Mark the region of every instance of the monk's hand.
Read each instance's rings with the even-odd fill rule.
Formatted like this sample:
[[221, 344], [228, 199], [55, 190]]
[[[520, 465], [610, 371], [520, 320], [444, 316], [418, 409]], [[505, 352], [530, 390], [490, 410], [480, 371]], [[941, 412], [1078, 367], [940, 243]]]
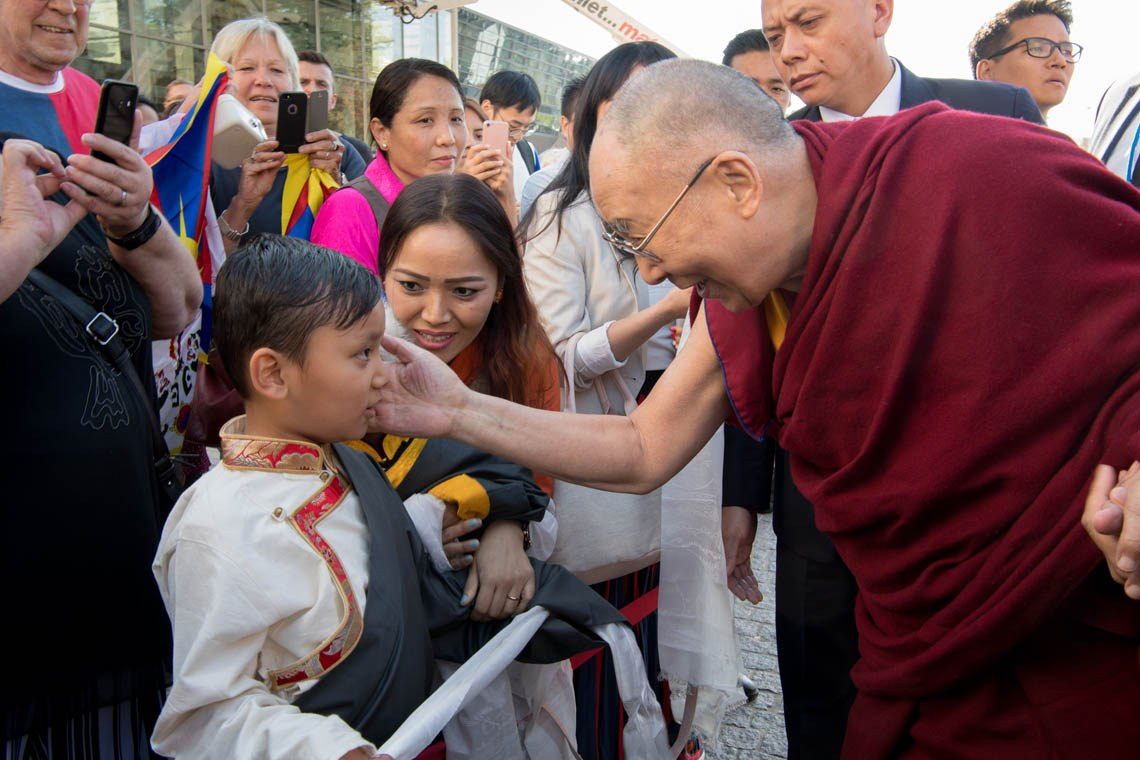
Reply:
[[1124, 586], [1125, 593], [1132, 599], [1140, 600], [1140, 462], [1135, 462], [1128, 470], [1117, 473], [1111, 466], [1101, 465], [1096, 468], [1082, 517], [1082, 523], [1093, 542], [1104, 553], [1109, 572], [1114, 580]]
[[501, 619], [525, 610], [534, 594], [535, 585], [533, 568], [523, 548], [522, 528], [518, 522], [506, 520], [493, 523], [486, 528], [470, 572], [478, 576], [478, 587], [471, 616], [475, 621]]
[[381, 346], [395, 358], [385, 365], [384, 382], [379, 401], [373, 408], [374, 413], [369, 422], [369, 431], [423, 438], [449, 437], [455, 428], [457, 414], [474, 395], [448, 366], [429, 352], [398, 338], [384, 336]]
[[453, 569], [461, 570], [470, 566], [474, 558], [474, 552], [478, 549], [480, 542], [469, 534], [477, 530], [482, 526], [482, 520], [475, 518], [460, 520], [458, 516], [456, 507], [452, 504], [448, 503], [445, 509], [442, 522], [442, 540], [444, 553]]
[[721, 509], [722, 523], [722, 537], [725, 553], [727, 584], [730, 591], [739, 599], [755, 604], [761, 602], [763, 597], [751, 566], [751, 553], [757, 529], [757, 517], [753, 511], [744, 507], [726, 506]]

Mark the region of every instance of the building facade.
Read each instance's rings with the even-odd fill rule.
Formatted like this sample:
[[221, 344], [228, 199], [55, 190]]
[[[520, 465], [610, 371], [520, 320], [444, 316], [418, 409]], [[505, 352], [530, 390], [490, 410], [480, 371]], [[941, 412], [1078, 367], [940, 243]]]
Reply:
[[283, 26], [297, 49], [317, 49], [333, 64], [338, 105], [329, 118], [334, 129], [367, 137], [369, 99], [374, 78], [387, 63], [402, 57], [424, 57], [455, 67], [467, 92], [476, 95], [484, 77], [500, 68], [516, 68], [532, 74], [540, 84], [544, 103], [540, 123], [557, 128], [560, 89], [565, 82], [589, 69], [592, 59], [467, 9], [433, 14], [407, 24], [386, 8], [370, 0], [109, 0], [91, 5], [89, 45], [75, 66], [100, 81], [109, 77], [139, 83], [142, 93], [161, 105], [166, 84], [176, 78], [195, 82], [203, 75], [206, 56], [215, 33], [232, 20], [261, 15]]
[[561, 109], [561, 90], [570, 80], [586, 74], [594, 63], [594, 59], [500, 21], [462, 7], [458, 12], [458, 59], [456, 68], [466, 95], [477, 98], [484, 82], [494, 72], [507, 69], [525, 72], [534, 77], [539, 86], [542, 102], [537, 118], [538, 123], [548, 131], [558, 132]]

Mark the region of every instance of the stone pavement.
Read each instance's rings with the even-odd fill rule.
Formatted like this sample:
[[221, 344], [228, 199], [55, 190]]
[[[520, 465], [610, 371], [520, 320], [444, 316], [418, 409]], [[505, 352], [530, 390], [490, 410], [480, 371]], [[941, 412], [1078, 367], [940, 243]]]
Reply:
[[783, 719], [783, 705], [776, 654], [776, 643], [774, 622], [775, 580], [775, 537], [772, 530], [770, 514], [759, 516], [756, 542], [753, 551], [753, 568], [765, 600], [757, 607], [737, 599], [735, 609], [736, 630], [745, 672], [760, 689], [759, 697], [750, 704], [743, 705], [727, 715], [720, 734], [717, 751], [705, 753], [708, 760], [773, 760], [786, 758], [787, 750]]

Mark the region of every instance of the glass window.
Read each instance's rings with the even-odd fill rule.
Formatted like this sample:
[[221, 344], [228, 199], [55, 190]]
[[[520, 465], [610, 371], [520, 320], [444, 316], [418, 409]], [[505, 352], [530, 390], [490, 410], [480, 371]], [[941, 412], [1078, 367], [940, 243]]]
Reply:
[[263, 15], [261, 0], [205, 0], [207, 4], [207, 15], [209, 22], [209, 39], [205, 41], [205, 45], [208, 49], [212, 43], [214, 35], [222, 28], [231, 21]]
[[403, 57], [414, 57], [438, 60], [438, 14], [433, 13], [404, 26], [404, 42]]
[[401, 30], [401, 23], [389, 10], [378, 5], [371, 5], [366, 12], [362, 43], [365, 51], [369, 52], [368, 67], [366, 79], [369, 83], [374, 82], [377, 75], [390, 62], [403, 55], [397, 40]]
[[133, 30], [155, 36], [188, 44], [203, 45], [211, 41], [203, 39], [201, 3], [196, 0], [192, 2], [170, 2], [166, 0], [131, 0]]
[[166, 85], [176, 78], [196, 82], [203, 77], [206, 52], [203, 48], [180, 45], [138, 37], [135, 41], [135, 56], [129, 74], [131, 80], [139, 84], [141, 92], [156, 102], [161, 104], [165, 96]]
[[359, 80], [336, 76], [335, 87], [337, 95], [337, 106], [330, 114], [330, 123], [333, 129], [361, 139], [370, 143], [370, 136], [366, 126], [369, 120], [369, 102], [372, 85]]
[[121, 0], [117, 2], [103, 2], [92, 4], [89, 13], [89, 23], [92, 27], [100, 26], [112, 29], [128, 29], [128, 13], [125, 0]]
[[314, 0], [266, 0], [266, 17], [283, 28], [296, 50], [316, 49], [316, 10]]
[[454, 69], [455, 63], [452, 59], [452, 26], [454, 11], [449, 12], [437, 12], [438, 22], [439, 55], [437, 60], [444, 65]]
[[73, 63], [76, 68], [90, 76], [98, 82], [108, 78], [119, 79], [127, 79], [127, 73], [130, 57], [130, 35], [92, 25], [89, 29], [88, 43], [85, 53]]
[[361, 3], [357, 0], [320, 0], [319, 5], [320, 35], [319, 49], [331, 62], [334, 72], [360, 78], [366, 75], [365, 60], [361, 30], [363, 21]]

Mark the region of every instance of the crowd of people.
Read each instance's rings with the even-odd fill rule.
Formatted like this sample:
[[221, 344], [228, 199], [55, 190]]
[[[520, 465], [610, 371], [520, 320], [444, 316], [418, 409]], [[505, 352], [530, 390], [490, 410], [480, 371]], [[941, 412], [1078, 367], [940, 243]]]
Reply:
[[[209, 45], [224, 87], [175, 79], [153, 102], [141, 96], [129, 145], [94, 132], [101, 87], [72, 66], [86, 45], [91, 0], [0, 0], [0, 333], [14, 351], [0, 388], [17, 406], [1, 450], [9, 630], [37, 651], [10, 659], [1, 720], [6, 758], [366, 758], [370, 757], [697, 758], [744, 695], [732, 603], [763, 603], [751, 556], [760, 511], [774, 513], [776, 639], [789, 758], [1000, 757], [1131, 758], [1140, 741], [1140, 436], [1140, 73], [1107, 83], [1087, 147], [1046, 128], [1082, 58], [1067, 0], [1018, 0], [986, 21], [966, 46], [973, 79], [925, 79], [886, 52], [892, 0], [763, 0], [762, 26], [731, 38], [719, 65], [683, 59], [651, 40], [618, 45], [561, 90], [560, 142], [542, 153], [530, 141], [543, 98], [527, 72], [496, 71], [471, 99], [450, 67], [417, 57], [391, 61], [373, 83], [365, 138], [319, 127], [291, 148], [277, 130], [282, 95], [323, 91], [336, 109], [332, 64], [318, 51], [297, 51], [283, 28], [260, 16], [226, 24]], [[241, 164], [185, 163], [178, 182], [203, 194], [197, 221], [158, 205], [161, 160], [226, 94], [265, 129]], [[525, 625], [526, 634], [475, 691], [436, 720], [432, 692], [490, 662]], [[206, 432], [216, 451], [181, 452], [186, 419], [217, 403], [217, 381], [234, 415]], [[410, 725], [428, 732], [410, 756], [395, 748]], [[508, 135], [503, 148], [483, 139], [493, 127]]]

